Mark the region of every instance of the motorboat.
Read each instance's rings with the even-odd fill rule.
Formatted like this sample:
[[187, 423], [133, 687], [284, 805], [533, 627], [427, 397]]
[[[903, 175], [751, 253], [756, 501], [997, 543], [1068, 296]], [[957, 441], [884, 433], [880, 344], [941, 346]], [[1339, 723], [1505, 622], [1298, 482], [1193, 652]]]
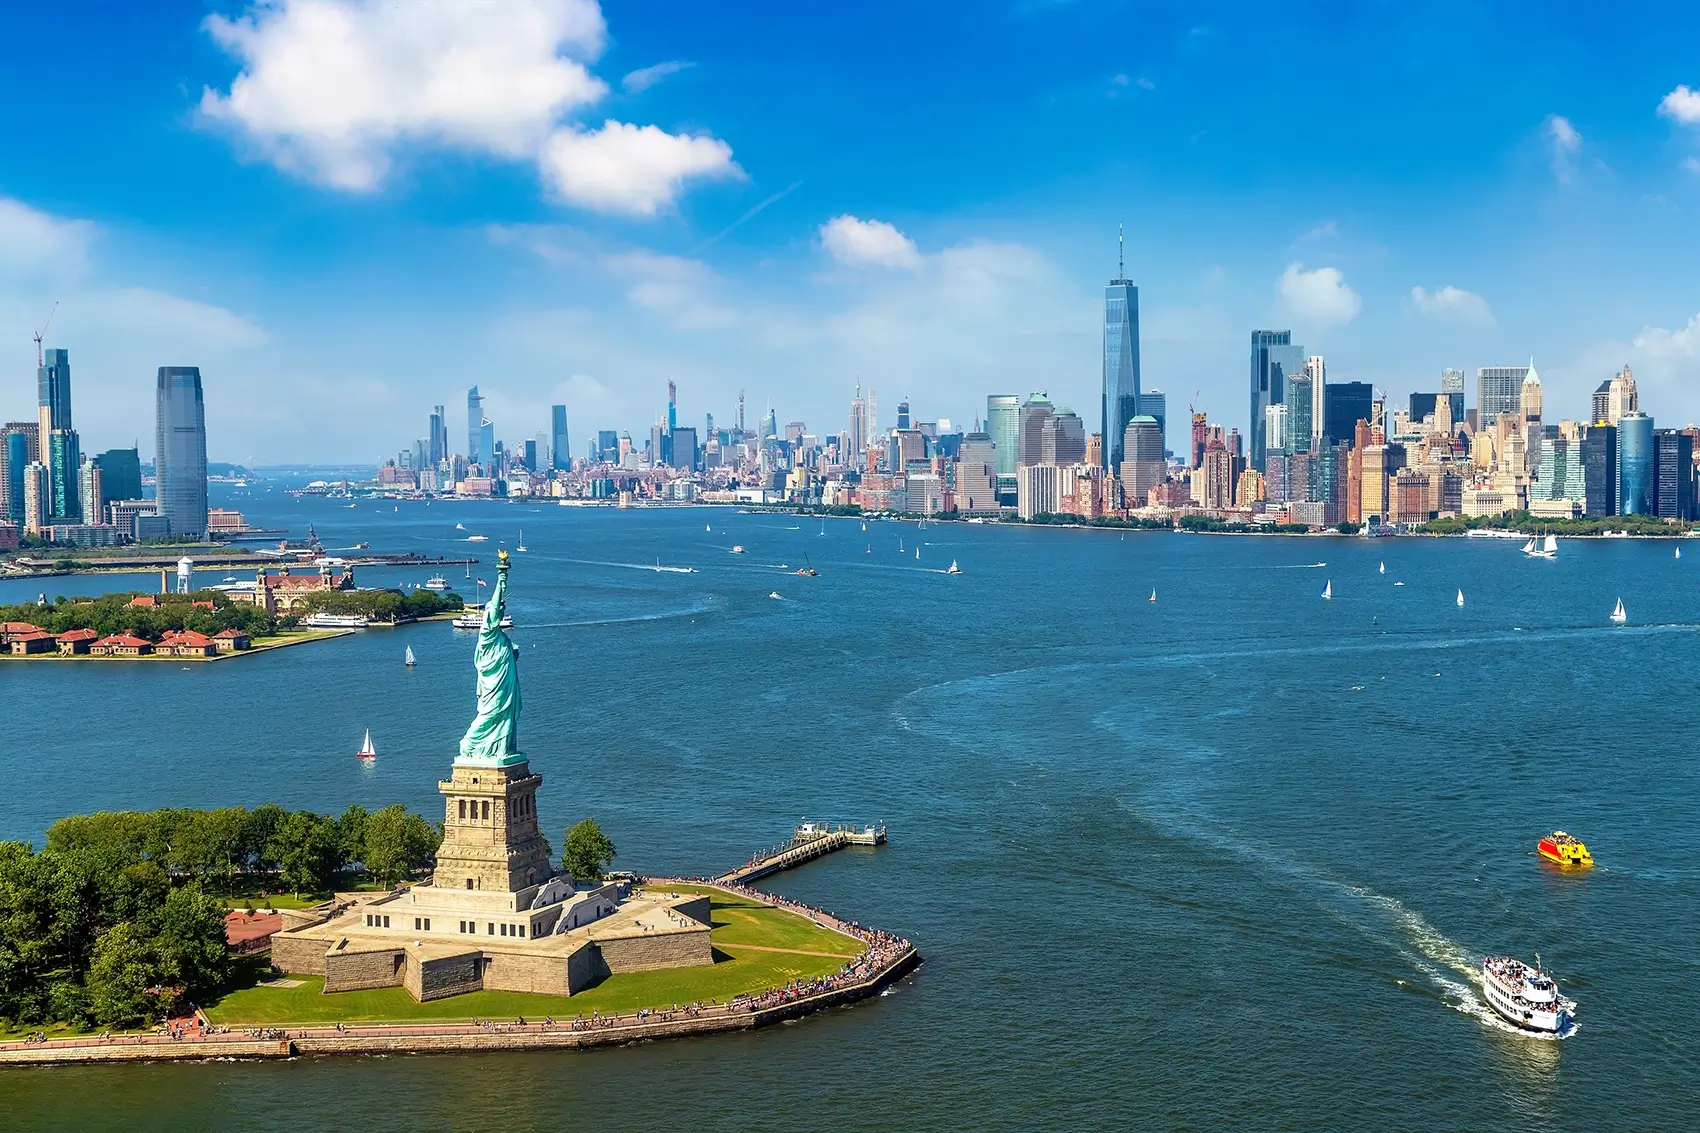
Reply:
[[488, 541], [488, 537], [483, 535], [471, 535], [473, 536], [468, 536], [467, 541], [472, 542], [483, 542]]
[[1538, 852], [1541, 857], [1564, 867], [1591, 867], [1594, 862], [1584, 842], [1561, 830], [1542, 838], [1537, 845]]
[[734, 545], [731, 549], [730, 553], [735, 554], [743, 554], [747, 553], [745, 547], [742, 545]]
[[1555, 979], [1535, 965], [1528, 965], [1514, 958], [1489, 956], [1484, 959], [1482, 966], [1483, 990], [1487, 1003], [1498, 1015], [1517, 1028], [1539, 1034], [1562, 1036], [1570, 1031], [1574, 1023], [1575, 1001], [1562, 997]]

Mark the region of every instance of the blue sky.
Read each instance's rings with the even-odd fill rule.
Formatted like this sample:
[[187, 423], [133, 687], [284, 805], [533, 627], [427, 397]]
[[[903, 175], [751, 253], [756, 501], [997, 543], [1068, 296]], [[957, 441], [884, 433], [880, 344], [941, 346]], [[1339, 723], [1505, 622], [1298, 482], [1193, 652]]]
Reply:
[[150, 439], [153, 371], [164, 363], [202, 366], [215, 459], [376, 460], [422, 435], [431, 404], [450, 405], [450, 435], [463, 436], [464, 388], [479, 383], [501, 436], [517, 440], [546, 427], [548, 404], [566, 402], [576, 451], [597, 427], [645, 431], [677, 380], [683, 421], [731, 420], [738, 395], [823, 434], [844, 427], [854, 384], [876, 387], [885, 424], [906, 396], [919, 416], [972, 424], [989, 392], [1047, 391], [1097, 425], [1101, 287], [1114, 271], [1116, 223], [1126, 223], [1129, 273], [1141, 287], [1144, 385], [1166, 390], [1176, 423], [1195, 394], [1214, 420], [1245, 427], [1246, 341], [1253, 326], [1285, 327], [1328, 360], [1330, 379], [1369, 379], [1394, 395], [1437, 386], [1439, 369], [1537, 361], [1551, 414], [1581, 416], [1590, 389], [1627, 360], [1661, 425], [1700, 420], [1700, 74], [1694, 6], [1479, 3], [1159, 4], [1045, 0], [919, 5], [592, 3], [588, 0], [156, 2], [144, 5], [32, 5], [11, 12], [14, 51], [0, 81], [0, 328], [3, 417], [33, 417], [33, 332], [58, 300], [47, 344], [69, 348], [84, 448]]

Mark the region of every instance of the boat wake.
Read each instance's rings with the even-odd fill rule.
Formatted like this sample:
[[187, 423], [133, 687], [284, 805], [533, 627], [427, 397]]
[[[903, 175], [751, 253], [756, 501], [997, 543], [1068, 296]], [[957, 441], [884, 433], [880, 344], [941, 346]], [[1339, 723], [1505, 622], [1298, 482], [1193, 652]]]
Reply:
[[685, 617], [695, 617], [712, 611], [717, 603], [710, 601], [679, 609], [644, 613], [631, 615], [546, 623], [528, 623], [525, 628], [529, 631], [558, 628], [581, 628], [653, 622]]
[[659, 564], [629, 563], [571, 559], [566, 559], [561, 561], [584, 565], [624, 569], [631, 569], [659, 573], [696, 574], [695, 568], [679, 566], [671, 566]]
[[1319, 562], [1308, 564], [1279, 564], [1271, 567], [1270, 569], [1312, 569], [1323, 568], [1327, 566], [1327, 562]]

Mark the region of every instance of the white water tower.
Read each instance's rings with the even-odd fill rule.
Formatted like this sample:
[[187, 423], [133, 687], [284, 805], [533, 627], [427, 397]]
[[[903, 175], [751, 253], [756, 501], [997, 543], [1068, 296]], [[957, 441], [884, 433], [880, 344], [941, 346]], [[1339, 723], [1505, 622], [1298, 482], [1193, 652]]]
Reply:
[[177, 565], [176, 590], [178, 594], [188, 594], [192, 592], [192, 582], [193, 564], [191, 558], [185, 557], [180, 559]]

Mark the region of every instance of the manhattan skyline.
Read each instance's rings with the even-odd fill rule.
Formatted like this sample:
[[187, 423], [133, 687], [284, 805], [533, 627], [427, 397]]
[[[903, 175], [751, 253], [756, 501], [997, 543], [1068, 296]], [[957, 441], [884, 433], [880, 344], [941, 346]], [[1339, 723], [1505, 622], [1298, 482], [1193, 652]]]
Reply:
[[[367, 83], [330, 113], [288, 82], [287, 53], [301, 7], [180, 4], [92, 29], [64, 11], [25, 12], [19, 33], [54, 50], [25, 53], [5, 77], [15, 133], [31, 140], [0, 158], [0, 367], [21, 396], [34, 378], [32, 335], [59, 301], [48, 343], [73, 355], [83, 435], [128, 439], [151, 414], [152, 376], [162, 364], [201, 367], [216, 460], [367, 461], [418, 436], [420, 407], [454, 403], [477, 381], [497, 427], [530, 436], [564, 403], [578, 445], [599, 428], [645, 433], [677, 381], [682, 423], [730, 416], [738, 394], [823, 431], [841, 429], [855, 384], [913, 404], [918, 417], [970, 419], [988, 391], [1045, 391], [1096, 426], [1102, 387], [1102, 288], [1115, 269], [1115, 225], [1126, 223], [1126, 275], [1141, 292], [1141, 385], [1170, 395], [1169, 448], [1188, 400], [1246, 434], [1245, 333], [1277, 326], [1329, 361], [1329, 382], [1367, 381], [1391, 394], [1434, 388], [1441, 369], [1538, 364], [1551, 402], [1575, 405], [1627, 361], [1672, 424], [1700, 419], [1700, 294], [1685, 269], [1700, 191], [1700, 75], [1676, 47], [1698, 17], [1675, 9], [1645, 26], [1601, 28], [1585, 14], [1456, 4], [1344, 23], [1298, 14], [1278, 23], [1212, 4], [1179, 15], [1114, 4], [870, 10], [856, 19], [776, 8], [724, 18], [657, 5], [605, 11], [585, 2], [518, 2], [469, 25], [451, 9], [429, 33], [403, 37], [381, 6], [340, 0]], [[409, 82], [470, 36], [502, 64], [480, 77], [478, 108], [431, 106]], [[96, 76], [61, 100], [33, 98], [61, 68]], [[503, 77], [540, 77], [542, 103]]]

